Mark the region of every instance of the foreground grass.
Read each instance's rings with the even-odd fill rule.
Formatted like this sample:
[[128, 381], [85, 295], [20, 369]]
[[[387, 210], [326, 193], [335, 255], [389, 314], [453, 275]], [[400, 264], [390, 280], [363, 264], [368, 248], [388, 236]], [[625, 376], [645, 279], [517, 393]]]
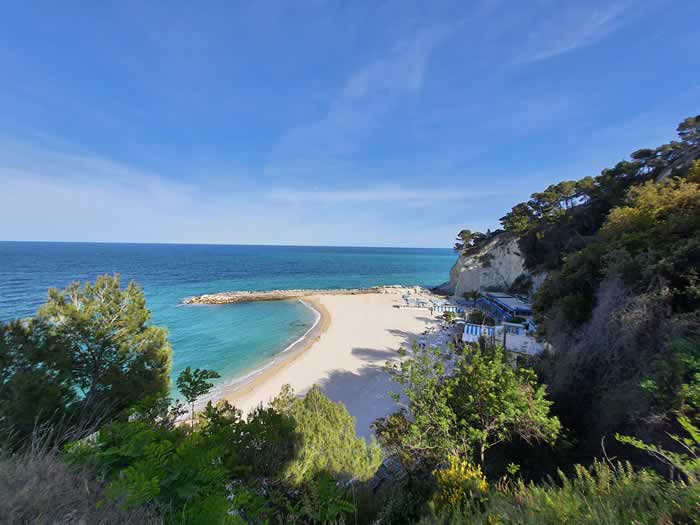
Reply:
[[588, 524], [592, 525], [643, 524], [685, 524], [700, 523], [700, 486], [675, 482], [670, 482], [646, 471], [634, 472], [630, 465], [618, 465], [614, 468], [599, 460], [590, 470], [578, 465], [574, 476], [570, 478], [561, 475], [560, 483], [551, 482], [538, 485], [526, 485], [522, 483], [502, 484], [498, 488], [492, 487], [481, 497], [465, 500], [455, 508], [438, 514], [434, 512], [420, 521], [421, 525], [522, 524]]
[[0, 523], [11, 525], [32, 523], [41, 524], [138, 524], [151, 525], [162, 523], [162, 519], [146, 508], [124, 510], [116, 502], [103, 499], [102, 485], [89, 470], [71, 468], [63, 462], [54, 450], [35, 450], [21, 453], [0, 455]]

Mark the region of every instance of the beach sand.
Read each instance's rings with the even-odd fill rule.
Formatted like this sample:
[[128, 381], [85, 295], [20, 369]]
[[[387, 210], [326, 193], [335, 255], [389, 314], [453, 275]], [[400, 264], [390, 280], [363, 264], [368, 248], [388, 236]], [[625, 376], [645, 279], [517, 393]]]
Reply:
[[359, 295], [323, 295], [307, 297], [303, 299], [321, 314], [319, 321], [297, 348], [290, 349], [290, 355], [267, 369], [247, 383], [221, 395], [246, 413], [261, 403], [265, 404], [277, 395], [284, 384], [290, 384], [297, 394], [302, 394], [316, 383], [331, 400], [342, 402], [356, 419], [357, 435], [367, 438], [372, 434], [370, 426], [375, 419], [388, 415], [398, 408], [387, 392], [397, 389], [382, 368], [387, 360], [396, 359], [398, 349], [402, 346], [410, 348], [414, 339], [429, 327], [438, 327], [441, 321], [431, 317], [428, 308], [394, 308], [403, 302], [400, 293]]

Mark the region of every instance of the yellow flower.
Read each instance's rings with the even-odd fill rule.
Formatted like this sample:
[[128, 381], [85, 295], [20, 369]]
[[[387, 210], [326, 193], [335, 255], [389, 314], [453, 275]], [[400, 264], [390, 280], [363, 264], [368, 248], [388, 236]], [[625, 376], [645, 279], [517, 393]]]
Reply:
[[468, 500], [482, 498], [488, 490], [488, 483], [480, 467], [457, 457], [449, 457], [449, 467], [434, 471], [439, 490], [433, 495], [433, 502], [437, 511], [447, 508], [455, 508]]

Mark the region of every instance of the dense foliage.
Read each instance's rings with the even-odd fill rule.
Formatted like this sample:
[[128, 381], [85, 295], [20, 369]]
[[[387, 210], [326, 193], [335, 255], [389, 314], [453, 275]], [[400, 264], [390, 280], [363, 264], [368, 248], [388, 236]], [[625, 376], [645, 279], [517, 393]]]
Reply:
[[[561, 262], [551, 265], [549, 275], [535, 295], [534, 305], [542, 333], [554, 346], [555, 354], [544, 358], [538, 367], [551, 392], [566, 426], [579, 430], [579, 438], [596, 443], [601, 435], [618, 431], [635, 432], [642, 427], [662, 435], [673, 423], [669, 415], [681, 408], [690, 409], [688, 401], [699, 387], [698, 364], [700, 360], [700, 288], [698, 284], [700, 264], [700, 167], [698, 141], [700, 117], [685, 120], [679, 127], [682, 141], [633, 154], [633, 170], [623, 177], [619, 166], [596, 179], [595, 190], [575, 213], [590, 214], [593, 209], [605, 212], [577, 250], [561, 251]], [[569, 218], [548, 226], [554, 231], [569, 227]], [[615, 196], [604, 200], [600, 195]]]
[[505, 230], [518, 236], [527, 265], [531, 270], [542, 269], [557, 269], [568, 254], [575, 252], [585, 247], [588, 239], [598, 231], [605, 221], [610, 210], [624, 204], [629, 188], [649, 182], [685, 174], [694, 159], [700, 157], [700, 115], [687, 119], [678, 126], [679, 140], [653, 149], [643, 149], [633, 152], [629, 160], [622, 161], [613, 168], [604, 170], [596, 177], [585, 177], [577, 181], [565, 181], [551, 185], [543, 191], [534, 193], [529, 201], [515, 205], [501, 220]]
[[367, 480], [372, 477], [381, 462], [381, 452], [373, 439], [368, 447], [364, 439], [356, 437], [354, 419], [342, 404], [333, 402], [324, 395], [316, 385], [302, 398], [295, 397], [290, 388], [284, 388], [280, 394], [271, 404], [272, 408], [289, 417], [295, 422], [295, 431], [301, 444], [300, 450], [289, 466], [286, 475], [292, 483], [300, 483], [310, 479], [322, 472], [333, 472], [338, 478]]
[[164, 393], [168, 387], [171, 357], [170, 347], [165, 329], [149, 325], [150, 311], [146, 308], [144, 292], [132, 282], [122, 290], [119, 276], [99, 276], [94, 284], [73, 283], [65, 290], [51, 289], [46, 303], [34, 318], [0, 326], [0, 432], [11, 433], [20, 441], [30, 434], [36, 424], [88, 427], [96, 418], [108, 420], [146, 397]]
[[69, 447], [69, 459], [75, 463], [92, 465], [107, 479], [106, 498], [119, 500], [125, 508], [155, 507], [168, 521], [181, 523], [286, 523], [295, 520], [301, 523], [321, 523], [326, 521], [306, 518], [333, 515], [339, 520], [355, 510], [348, 491], [337, 483], [342, 480], [365, 480], [375, 472], [381, 460], [376, 445], [368, 451], [364, 441], [355, 437], [353, 419], [342, 406], [331, 402], [315, 388], [301, 398], [294, 397], [288, 388], [267, 407], [259, 407], [245, 417], [227, 402], [211, 403], [200, 413], [195, 427], [176, 425], [177, 413], [163, 404], [160, 413], [147, 406], [139, 407], [127, 421], [110, 423], [101, 429], [95, 440], [75, 443]]
[[[503, 350], [497, 347], [481, 349], [477, 346], [466, 345], [459, 348], [452, 348], [453, 353], [448, 364], [437, 348], [415, 346], [410, 357], [389, 366], [389, 371], [397, 383], [402, 386], [402, 395], [394, 394], [397, 401], [406, 400], [405, 409], [375, 423], [377, 434], [382, 445], [399, 457], [407, 468], [439, 465], [452, 457], [474, 459], [483, 465], [487, 450], [516, 436], [529, 441], [555, 442], [560, 429], [559, 420], [549, 416], [550, 402], [546, 399], [544, 386], [538, 386], [533, 372], [525, 368], [513, 367]], [[446, 373], [449, 363], [451, 373]]]

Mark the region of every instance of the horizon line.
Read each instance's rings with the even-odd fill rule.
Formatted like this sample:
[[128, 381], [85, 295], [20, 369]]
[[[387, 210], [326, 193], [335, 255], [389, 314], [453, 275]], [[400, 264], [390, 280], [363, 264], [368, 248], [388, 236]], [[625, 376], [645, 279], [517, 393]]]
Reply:
[[447, 250], [454, 251], [454, 248], [444, 247], [428, 247], [406, 246], [350, 245], [326, 245], [304, 244], [256, 244], [234, 243], [209, 243], [175, 242], [156, 242], [134, 241], [73, 241], [51, 240], [6, 240], [0, 239], [0, 244], [7, 243], [33, 243], [56, 244], [102, 244], [125, 245], [159, 245], [182, 246], [225, 246], [248, 247], [287, 247], [310, 248], [362, 248], [385, 249], [407, 249], [430, 250]]

